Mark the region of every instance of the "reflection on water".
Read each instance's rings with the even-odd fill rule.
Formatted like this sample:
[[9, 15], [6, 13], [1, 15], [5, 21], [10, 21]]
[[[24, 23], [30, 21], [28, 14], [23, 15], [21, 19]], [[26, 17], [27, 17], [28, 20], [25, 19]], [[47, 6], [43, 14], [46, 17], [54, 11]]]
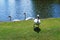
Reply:
[[60, 4], [52, 4], [52, 11], [53, 15], [52, 13], [53, 17], [57, 18], [55, 17], [60, 17]]
[[36, 15], [39, 14], [40, 16], [40, 18], [51, 18], [51, 17], [55, 18], [60, 17], [60, 4], [59, 3], [55, 3], [55, 1], [51, 0], [53, 1], [49, 0], [49, 1], [44, 0], [46, 1], [41, 0], [37, 0], [35, 1], [34, 2], [35, 10], [34, 11]]
[[43, 2], [39, 0], [40, 1], [35, 0], [37, 1], [27, 0], [0, 0], [0, 21], [9, 21], [9, 17], [7, 16], [11, 16], [13, 21], [15, 19], [24, 20], [25, 18], [24, 13], [26, 13], [27, 17], [26, 15], [27, 19], [29, 17], [36, 17], [37, 14], [41, 15], [40, 16], [40, 18], [45, 18], [56, 17], [54, 18], [59, 17], [60, 17], [60, 4], [56, 3], [51, 3], [50, 1], [48, 2], [43, 1]]

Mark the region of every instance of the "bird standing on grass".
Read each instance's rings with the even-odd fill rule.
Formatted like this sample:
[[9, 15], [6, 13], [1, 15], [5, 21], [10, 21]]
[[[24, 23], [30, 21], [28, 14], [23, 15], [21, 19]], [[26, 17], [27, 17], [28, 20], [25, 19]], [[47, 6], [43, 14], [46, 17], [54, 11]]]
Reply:
[[39, 29], [40, 21], [39, 15], [38, 14], [36, 19], [34, 19], [34, 31], [38, 33], [41, 31], [40, 27]]
[[34, 19], [34, 27], [36, 24], [36, 27], [39, 27], [40, 23], [40, 19], [38, 14], [36, 19]]

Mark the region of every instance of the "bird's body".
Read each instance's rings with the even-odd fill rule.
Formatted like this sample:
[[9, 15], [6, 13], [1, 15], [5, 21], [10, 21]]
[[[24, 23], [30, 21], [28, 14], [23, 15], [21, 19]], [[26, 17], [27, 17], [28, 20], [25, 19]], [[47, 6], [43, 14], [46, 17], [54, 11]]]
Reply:
[[15, 20], [11, 20], [14, 21], [21, 21], [18, 19], [13, 19]]
[[28, 20], [35, 19], [33, 17], [29, 17], [24, 20]]
[[40, 19], [34, 19], [34, 23], [40, 23]]

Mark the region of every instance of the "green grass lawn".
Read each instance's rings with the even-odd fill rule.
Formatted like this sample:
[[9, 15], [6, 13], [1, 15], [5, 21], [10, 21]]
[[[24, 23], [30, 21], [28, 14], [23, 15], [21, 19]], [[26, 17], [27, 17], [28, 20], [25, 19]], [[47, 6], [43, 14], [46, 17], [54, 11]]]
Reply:
[[33, 24], [33, 20], [24, 21], [16, 22], [0, 22], [0, 40], [60, 40], [60, 18], [51, 18], [47, 19], [41, 19], [41, 24], [40, 25], [41, 31], [38, 33], [33, 30], [34, 29], [33, 26], [34, 22]]

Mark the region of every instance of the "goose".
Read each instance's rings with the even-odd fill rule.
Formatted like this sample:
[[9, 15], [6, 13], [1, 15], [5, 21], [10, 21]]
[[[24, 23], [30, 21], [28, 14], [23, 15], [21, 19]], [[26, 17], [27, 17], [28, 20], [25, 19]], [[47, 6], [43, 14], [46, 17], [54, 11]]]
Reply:
[[34, 23], [38, 23], [36, 22], [40, 23], [40, 19], [38, 20], [39, 19], [34, 19]]
[[38, 23], [36, 22], [40, 23], [39, 15], [38, 14], [36, 19], [34, 19], [34, 23]]
[[36, 19], [34, 19], [34, 27], [39, 27], [40, 23], [41, 23], [39, 17], [39, 16], [38, 14]]

